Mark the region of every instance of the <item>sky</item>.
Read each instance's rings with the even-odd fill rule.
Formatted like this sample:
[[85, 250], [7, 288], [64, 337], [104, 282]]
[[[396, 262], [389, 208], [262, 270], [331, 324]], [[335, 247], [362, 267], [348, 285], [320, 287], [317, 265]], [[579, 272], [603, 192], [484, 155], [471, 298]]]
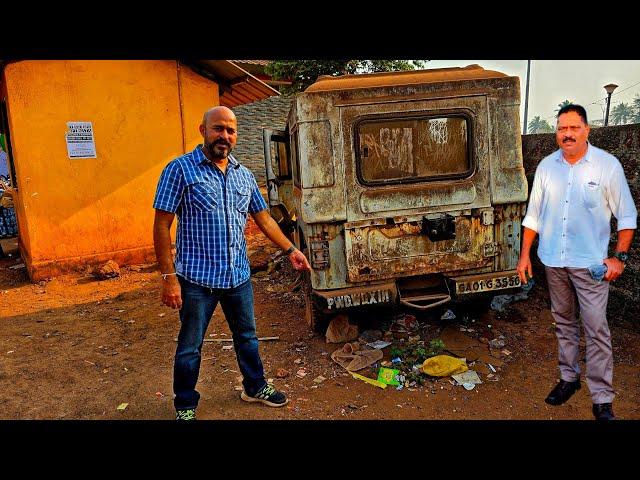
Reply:
[[[611, 98], [611, 109], [619, 102], [631, 103], [635, 95], [640, 95], [640, 60], [531, 60], [527, 122], [537, 115], [548, 121], [550, 125], [555, 126], [555, 111], [561, 102], [569, 100], [585, 107], [589, 121], [603, 119], [606, 106], [606, 92], [603, 86], [612, 83], [618, 85]], [[477, 63], [484, 68], [520, 77], [521, 85], [521, 106], [520, 119], [524, 123], [524, 111], [526, 83], [527, 60], [429, 60], [425, 68], [459, 67]]]

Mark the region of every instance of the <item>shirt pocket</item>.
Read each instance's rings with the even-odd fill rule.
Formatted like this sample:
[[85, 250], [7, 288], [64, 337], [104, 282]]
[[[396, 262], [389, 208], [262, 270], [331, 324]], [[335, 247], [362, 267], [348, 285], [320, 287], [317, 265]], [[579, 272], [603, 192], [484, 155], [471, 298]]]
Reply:
[[597, 182], [593, 181], [587, 181], [583, 186], [583, 201], [585, 206], [590, 209], [599, 207], [601, 203], [601, 186]]
[[214, 211], [217, 207], [217, 191], [214, 186], [204, 183], [196, 183], [191, 185], [189, 200], [195, 209], [201, 211]]
[[250, 202], [251, 196], [251, 188], [248, 186], [238, 185], [235, 189], [235, 202], [237, 210], [243, 213], [247, 213]]

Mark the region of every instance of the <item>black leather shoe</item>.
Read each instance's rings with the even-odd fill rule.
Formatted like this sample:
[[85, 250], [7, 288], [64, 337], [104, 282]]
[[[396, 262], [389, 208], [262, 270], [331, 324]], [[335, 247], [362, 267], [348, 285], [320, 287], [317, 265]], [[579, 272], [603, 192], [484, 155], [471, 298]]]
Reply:
[[595, 419], [601, 421], [612, 420], [616, 420], [613, 412], [611, 403], [603, 403], [601, 404], [593, 404], [592, 410], [594, 415]]
[[581, 388], [580, 381], [579, 379], [573, 382], [568, 382], [561, 379], [559, 382], [548, 395], [545, 400], [546, 403], [556, 406], [561, 405], [567, 401], [575, 392]]

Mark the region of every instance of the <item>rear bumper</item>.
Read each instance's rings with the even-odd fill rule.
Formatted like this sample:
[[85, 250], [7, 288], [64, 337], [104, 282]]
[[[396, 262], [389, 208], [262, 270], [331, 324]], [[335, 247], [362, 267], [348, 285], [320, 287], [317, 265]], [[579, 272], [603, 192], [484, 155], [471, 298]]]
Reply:
[[[381, 305], [392, 306], [398, 304], [401, 299], [396, 281], [377, 284], [326, 291], [312, 290], [313, 300], [319, 309], [328, 314], [357, 309], [364, 307]], [[450, 292], [445, 285], [441, 285], [441, 292], [444, 296], [451, 298], [469, 298], [475, 294], [515, 288], [521, 285], [516, 269], [507, 271], [495, 272], [444, 278], [450, 287]], [[413, 300], [421, 300], [430, 303], [436, 302], [433, 306], [446, 302], [436, 300], [432, 290], [425, 290], [429, 295], [413, 297]], [[429, 308], [425, 306], [416, 308], [422, 309]], [[431, 301], [426, 297], [434, 297]], [[404, 302], [408, 306], [415, 306]]]
[[395, 305], [398, 296], [395, 282], [387, 282], [387, 283], [348, 288], [329, 291], [321, 291], [313, 290], [313, 295], [318, 307], [322, 309], [324, 313], [334, 313], [340, 311], [353, 309], [364, 306], [375, 305]]

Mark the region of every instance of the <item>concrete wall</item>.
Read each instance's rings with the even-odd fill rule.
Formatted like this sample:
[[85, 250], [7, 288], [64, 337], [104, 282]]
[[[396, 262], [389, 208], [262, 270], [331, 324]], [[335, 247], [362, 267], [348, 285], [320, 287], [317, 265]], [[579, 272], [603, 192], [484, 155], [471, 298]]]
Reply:
[[265, 184], [265, 170], [262, 133], [262, 128], [279, 129], [283, 130], [286, 125], [286, 121], [293, 97], [283, 95], [268, 98], [264, 100], [236, 107], [233, 109], [238, 121], [238, 141], [233, 153], [241, 163], [253, 172], [259, 184]]
[[[218, 85], [173, 61], [36, 61], [12, 62], [4, 68], [2, 95], [6, 97], [17, 184], [16, 212], [19, 224], [21, 253], [25, 259], [30, 276], [35, 281], [87, 264], [113, 259], [121, 264], [155, 260], [152, 237], [153, 212], [152, 203], [160, 172], [168, 162], [201, 141], [198, 129], [204, 111], [218, 102]], [[68, 121], [92, 121], [98, 158], [72, 159], [68, 157], [65, 136]]]
[[[622, 164], [637, 208], [640, 213], [640, 175], [639, 171], [640, 147], [640, 124], [605, 127], [592, 129], [589, 138], [592, 144], [609, 152], [616, 156]], [[609, 320], [614, 322], [631, 321], [638, 324], [640, 316], [640, 235], [636, 232], [630, 253], [631, 257], [623, 275], [611, 285], [610, 297], [608, 313]], [[522, 136], [523, 159], [526, 173], [531, 185], [537, 164], [547, 155], [558, 149], [555, 139], [555, 134], [536, 134]], [[612, 218], [612, 239], [610, 245], [610, 252], [614, 250], [617, 239], [616, 230], [616, 221]]]

